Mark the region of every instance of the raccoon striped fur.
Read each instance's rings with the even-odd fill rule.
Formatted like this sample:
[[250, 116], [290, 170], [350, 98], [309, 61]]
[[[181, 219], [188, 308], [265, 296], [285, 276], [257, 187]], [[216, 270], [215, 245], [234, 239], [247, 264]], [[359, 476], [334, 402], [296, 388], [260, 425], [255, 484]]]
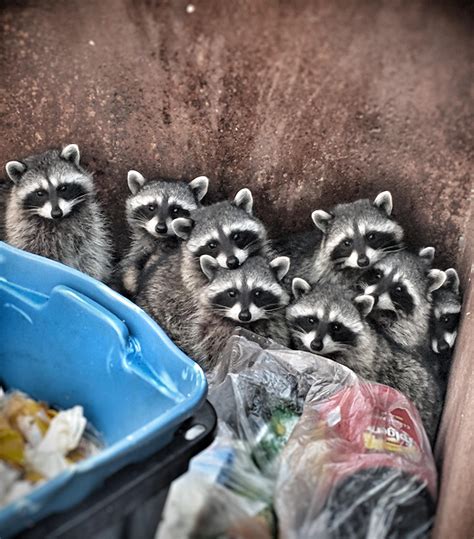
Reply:
[[71, 144], [60, 150], [50, 150], [42, 154], [28, 157], [20, 161], [9, 161], [6, 166], [6, 172], [14, 184], [9, 193], [6, 216], [6, 241], [16, 247], [57, 261], [72, 267], [102, 281], [109, 281], [112, 270], [112, 242], [104, 215], [97, 200], [92, 177], [80, 164], [80, 154], [77, 145]]
[[191, 211], [199, 207], [208, 189], [208, 178], [204, 176], [197, 177], [188, 184], [181, 181], [163, 181], [159, 180], [147, 181], [138, 171], [130, 170], [128, 174], [128, 184], [131, 194], [126, 201], [126, 215], [128, 224], [131, 231], [131, 241], [129, 249], [124, 256], [120, 265], [120, 271], [123, 288], [132, 296], [136, 294], [140, 275], [152, 254], [157, 257], [169, 254], [178, 248], [181, 240], [175, 233], [172, 226], [172, 221], [180, 217], [189, 217]]
[[417, 348], [425, 352], [429, 349], [430, 343], [429, 327], [432, 308], [432, 293], [443, 285], [447, 275], [442, 271], [437, 269], [430, 269], [434, 256], [434, 248], [428, 247], [420, 250], [418, 254], [406, 251], [390, 254], [378, 262], [360, 278], [358, 287], [360, 291], [373, 297], [375, 302], [370, 319], [384, 336], [406, 350]]
[[409, 351], [398, 347], [378, 333], [367, 320], [376, 300], [370, 295], [357, 295], [343, 287], [329, 284], [312, 286], [302, 279], [296, 278], [293, 282], [294, 301], [287, 308], [286, 315], [294, 347], [327, 357], [348, 367], [363, 378], [390, 386], [400, 391], [410, 398], [418, 408], [430, 440], [433, 442], [437, 429], [442, 408], [443, 395], [436, 373], [415, 350]]

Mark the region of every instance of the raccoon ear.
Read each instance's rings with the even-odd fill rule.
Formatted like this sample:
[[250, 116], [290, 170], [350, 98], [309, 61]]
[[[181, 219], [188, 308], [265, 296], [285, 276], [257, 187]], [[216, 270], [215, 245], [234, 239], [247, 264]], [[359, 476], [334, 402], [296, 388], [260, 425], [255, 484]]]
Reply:
[[127, 182], [129, 189], [133, 195], [136, 195], [146, 182], [146, 180], [142, 174], [134, 170], [129, 170], [127, 174]]
[[363, 318], [367, 317], [372, 310], [374, 306], [375, 300], [373, 296], [367, 295], [360, 295], [355, 297], [353, 301], [360, 313]]
[[323, 210], [316, 210], [312, 212], [311, 217], [316, 227], [320, 229], [324, 234], [327, 232], [329, 225], [334, 218], [333, 215]]
[[207, 255], [202, 255], [199, 260], [200, 262], [200, 266], [202, 271], [208, 279], [209, 281], [213, 280], [219, 268], [219, 265], [216, 259], [211, 256]]
[[434, 260], [435, 254], [435, 248], [431, 246], [428, 247], [422, 248], [421, 248], [418, 253], [420, 257], [426, 261], [427, 263], [432, 264]]
[[6, 165], [5, 169], [8, 176], [16, 185], [20, 181], [24, 173], [26, 172], [27, 168], [25, 164], [21, 162], [17, 161], [9, 161]]
[[270, 262], [270, 266], [274, 273], [278, 281], [282, 280], [288, 272], [290, 267], [290, 261], [289, 257], [282, 256], [274, 259]]
[[305, 280], [297, 277], [293, 279], [292, 284], [292, 292], [295, 298], [298, 299], [303, 295], [311, 290], [311, 287], [309, 283]]
[[75, 144], [70, 144], [63, 148], [60, 155], [64, 160], [69, 161], [76, 165], [77, 166], [79, 166], [80, 160], [80, 154], [78, 146]]
[[199, 176], [194, 179], [189, 183], [189, 187], [190, 187], [195, 197], [198, 202], [202, 200], [206, 194], [208, 190], [209, 180], [206, 176]]
[[373, 205], [384, 212], [387, 216], [391, 215], [393, 208], [393, 202], [391, 193], [389, 191], [385, 191], [378, 194], [373, 203]]
[[253, 203], [253, 197], [251, 192], [248, 188], [244, 188], [239, 191], [234, 197], [233, 204], [237, 207], [242, 209], [248, 213], [252, 215]]
[[453, 268], [448, 268], [445, 272], [446, 276], [446, 280], [444, 284], [444, 286], [445, 286], [451, 290], [456, 294], [459, 294], [460, 290], [460, 282], [459, 277], [457, 271]]
[[447, 277], [445, 272], [438, 269], [432, 269], [427, 273], [428, 285], [428, 292], [432, 292], [440, 288], [445, 282]]
[[189, 239], [191, 232], [194, 226], [194, 221], [190, 218], [177, 218], [172, 221], [171, 225], [173, 230], [177, 236], [185, 240]]

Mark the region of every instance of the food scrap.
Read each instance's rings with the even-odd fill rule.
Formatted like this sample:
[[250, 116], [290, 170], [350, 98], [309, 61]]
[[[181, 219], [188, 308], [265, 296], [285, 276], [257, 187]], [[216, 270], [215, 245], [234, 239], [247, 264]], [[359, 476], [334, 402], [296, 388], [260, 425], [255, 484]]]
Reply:
[[82, 460], [98, 453], [102, 444], [88, 425], [81, 406], [75, 406], [67, 410], [57, 411], [43, 402], [36, 401], [20, 391], [4, 392], [0, 387], [0, 508], [27, 494], [38, 485], [52, 478]]

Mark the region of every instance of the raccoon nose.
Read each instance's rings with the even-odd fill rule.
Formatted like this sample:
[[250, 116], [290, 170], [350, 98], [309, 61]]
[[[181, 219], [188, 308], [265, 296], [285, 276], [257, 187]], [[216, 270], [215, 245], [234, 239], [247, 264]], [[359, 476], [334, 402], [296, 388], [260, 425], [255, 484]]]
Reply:
[[361, 267], [367, 267], [369, 264], [369, 258], [365, 255], [360, 255], [358, 258], [357, 262], [360, 268]]
[[227, 258], [227, 267], [230, 269], [236, 269], [239, 265], [239, 261], [237, 257], [236, 256], [232, 256]]
[[311, 349], [314, 351], [321, 351], [323, 348], [323, 344], [321, 340], [313, 340], [310, 345]]
[[155, 228], [156, 232], [160, 234], [163, 234], [167, 232], [167, 227], [165, 223], [158, 223]]
[[249, 322], [251, 319], [251, 315], [249, 311], [250, 310], [242, 310], [239, 314], [239, 320], [241, 320], [243, 322]]
[[57, 219], [62, 217], [63, 216], [63, 212], [62, 211], [60, 208], [56, 208], [51, 210], [51, 216], [53, 219]]
[[447, 352], [449, 349], [449, 344], [445, 341], [443, 340], [438, 343], [438, 348], [439, 352]]

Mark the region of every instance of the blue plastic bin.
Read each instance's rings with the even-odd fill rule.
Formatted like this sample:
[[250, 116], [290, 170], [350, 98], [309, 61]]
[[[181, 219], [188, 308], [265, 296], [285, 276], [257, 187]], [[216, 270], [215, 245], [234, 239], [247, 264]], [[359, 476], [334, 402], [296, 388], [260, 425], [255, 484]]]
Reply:
[[39, 487], [22, 499], [0, 510], [0, 537], [7, 537], [48, 515], [69, 508], [83, 499], [107, 477], [127, 464], [144, 459], [168, 443], [177, 427], [199, 407], [205, 398], [207, 390], [205, 375], [198, 365], [177, 348], [158, 325], [138, 307], [103, 284], [81, 273], [56, 262], [18, 250], [0, 242], [0, 381], [8, 389], [18, 389], [61, 409], [82, 404], [86, 416], [102, 435], [107, 446], [100, 454], [77, 464], [71, 469]]

